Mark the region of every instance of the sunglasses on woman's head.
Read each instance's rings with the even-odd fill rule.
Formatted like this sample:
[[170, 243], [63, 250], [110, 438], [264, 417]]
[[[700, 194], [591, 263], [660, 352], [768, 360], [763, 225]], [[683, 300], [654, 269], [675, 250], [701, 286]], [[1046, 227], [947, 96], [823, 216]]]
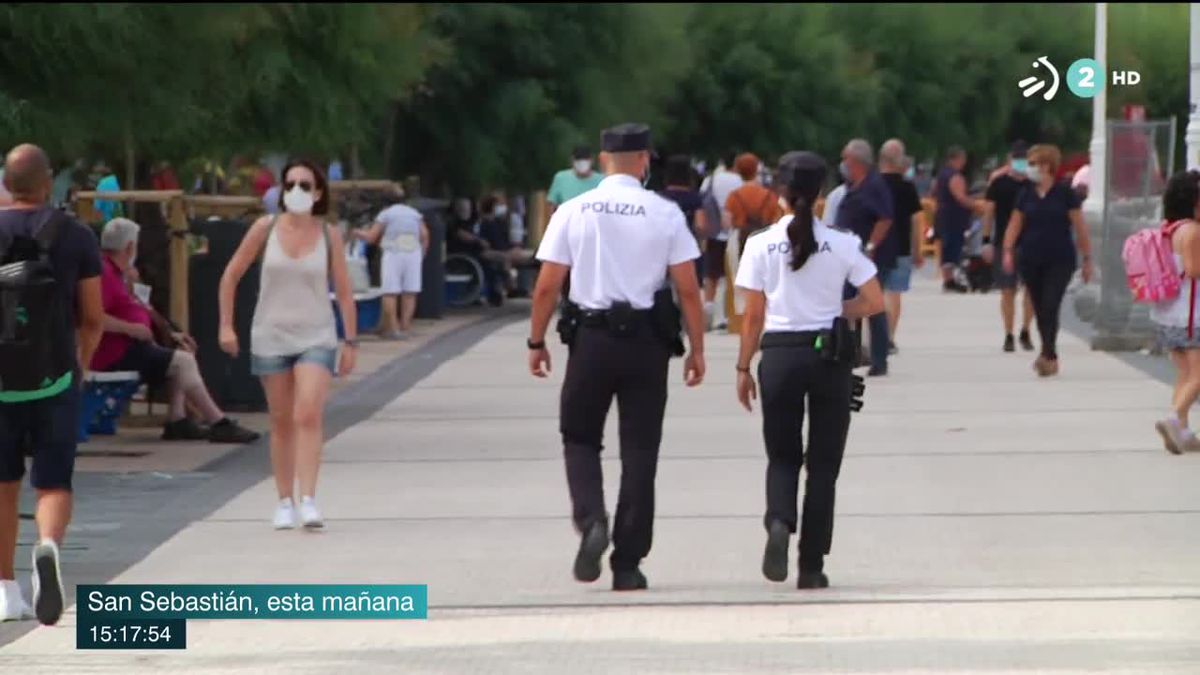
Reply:
[[312, 192], [313, 188], [313, 183], [309, 181], [286, 181], [284, 184], [285, 191], [290, 191], [298, 185], [303, 192]]

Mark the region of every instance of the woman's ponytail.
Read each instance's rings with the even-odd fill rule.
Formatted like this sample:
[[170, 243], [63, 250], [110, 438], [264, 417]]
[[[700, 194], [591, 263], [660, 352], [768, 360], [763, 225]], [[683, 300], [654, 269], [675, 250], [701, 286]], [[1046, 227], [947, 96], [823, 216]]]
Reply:
[[799, 270], [818, 249], [814, 228], [815, 222], [813, 207], [826, 178], [826, 164], [820, 156], [808, 151], [794, 151], [785, 154], [780, 160], [777, 179], [785, 188], [785, 195], [792, 207], [793, 217], [786, 230], [791, 249], [790, 268], [794, 271]]
[[810, 256], [817, 252], [817, 243], [814, 231], [814, 218], [811, 205], [803, 195], [797, 195], [792, 203], [793, 217], [786, 229], [787, 236], [790, 244], [792, 256], [790, 266], [793, 271], [798, 270], [806, 263]]

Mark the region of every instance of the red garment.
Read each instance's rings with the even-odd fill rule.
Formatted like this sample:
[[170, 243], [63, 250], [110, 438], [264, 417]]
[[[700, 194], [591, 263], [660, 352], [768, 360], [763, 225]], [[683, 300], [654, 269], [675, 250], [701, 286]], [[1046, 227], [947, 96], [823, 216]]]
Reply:
[[[105, 255], [103, 259], [101, 280], [102, 302], [105, 314], [127, 322], [136, 323], [151, 328], [153, 324], [150, 313], [127, 288], [122, 272], [109, 256]], [[123, 358], [134, 340], [130, 336], [105, 331], [91, 362], [91, 370], [102, 372], [111, 368]]]
[[181, 185], [173, 169], [169, 167], [164, 170], [156, 172], [152, 175], [152, 188], [155, 190], [181, 190]]
[[253, 186], [256, 196], [263, 197], [266, 193], [275, 183], [275, 178], [272, 172], [265, 168], [261, 168], [256, 174], [253, 182]]

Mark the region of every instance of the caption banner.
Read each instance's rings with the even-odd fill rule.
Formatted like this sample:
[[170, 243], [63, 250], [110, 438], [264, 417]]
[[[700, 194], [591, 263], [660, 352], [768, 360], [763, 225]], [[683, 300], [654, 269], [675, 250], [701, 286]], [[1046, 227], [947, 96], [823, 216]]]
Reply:
[[79, 585], [76, 592], [77, 621], [77, 649], [186, 649], [186, 619], [227, 620], [427, 620], [427, 585]]

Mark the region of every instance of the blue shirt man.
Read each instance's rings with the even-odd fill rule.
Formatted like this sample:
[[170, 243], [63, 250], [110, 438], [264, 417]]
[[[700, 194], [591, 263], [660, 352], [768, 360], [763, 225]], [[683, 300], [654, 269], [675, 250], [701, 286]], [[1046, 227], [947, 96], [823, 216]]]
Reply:
[[[897, 247], [894, 235], [891, 235], [894, 207], [890, 189], [874, 167], [874, 151], [868, 142], [862, 139], [853, 139], [843, 149], [841, 170], [846, 179], [847, 189], [837, 213], [836, 222], [839, 228], [853, 232], [863, 241], [865, 251], [882, 273], [896, 265]], [[882, 312], [869, 318], [871, 367], [868, 376], [887, 375], [887, 356], [892, 345], [886, 312]], [[847, 295], [854, 293], [853, 287], [847, 286]]]

